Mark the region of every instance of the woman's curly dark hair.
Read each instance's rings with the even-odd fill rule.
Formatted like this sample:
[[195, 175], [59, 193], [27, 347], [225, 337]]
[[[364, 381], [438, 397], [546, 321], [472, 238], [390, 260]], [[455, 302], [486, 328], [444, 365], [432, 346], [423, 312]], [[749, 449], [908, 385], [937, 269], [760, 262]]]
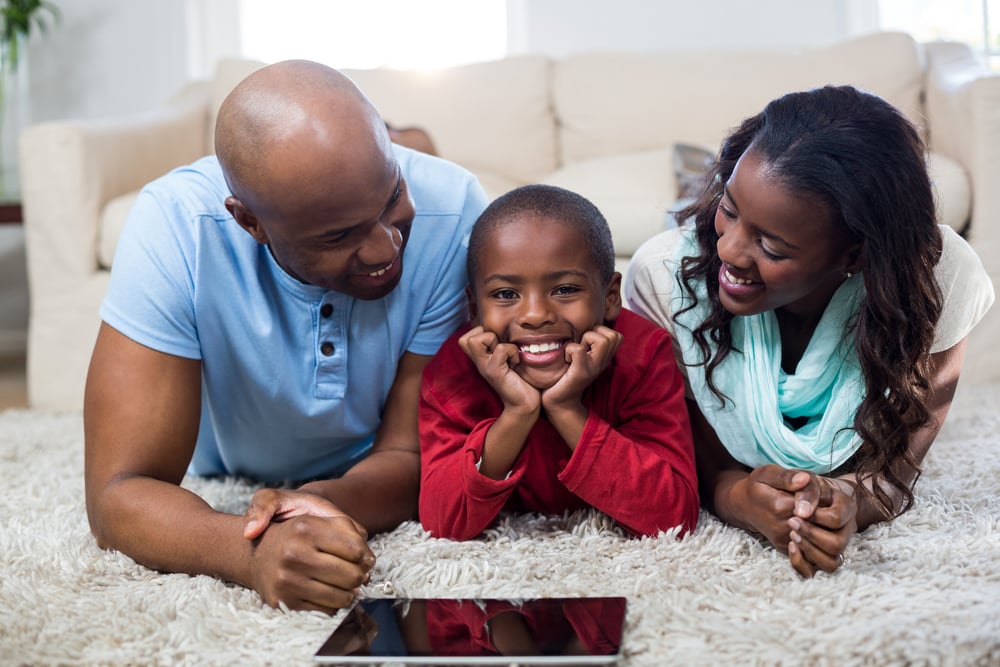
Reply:
[[[928, 356], [943, 301], [933, 270], [940, 257], [942, 243], [935, 216], [935, 203], [926, 167], [926, 149], [918, 131], [898, 110], [879, 97], [848, 86], [831, 86], [786, 95], [769, 103], [762, 113], [747, 119], [727, 137], [707, 177], [705, 190], [695, 202], [678, 213], [678, 220], [693, 220], [701, 255], [683, 259], [680, 277], [691, 300], [696, 299], [694, 285], [706, 284], [711, 313], [692, 333], [701, 353], [708, 385], [722, 401], [725, 397], [712, 381], [712, 372], [733, 349], [730, 327], [732, 318], [719, 301], [717, 237], [714, 220], [724, 187], [741, 156], [750, 149], [768, 166], [769, 175], [791, 192], [816, 198], [827, 207], [835, 224], [844, 226], [852, 240], [860, 243], [859, 261], [866, 291], [855, 320], [850, 324], [867, 392], [855, 415], [853, 427], [863, 442], [849, 463], [861, 480], [880, 474], [903, 495], [902, 513], [913, 504], [912, 488], [896, 474], [892, 464], [902, 459], [919, 473], [919, 463], [908, 453], [909, 436], [930, 421], [925, 401], [929, 389]], [[890, 495], [878, 484], [873, 484], [874, 499], [887, 518], [895, 513]]]

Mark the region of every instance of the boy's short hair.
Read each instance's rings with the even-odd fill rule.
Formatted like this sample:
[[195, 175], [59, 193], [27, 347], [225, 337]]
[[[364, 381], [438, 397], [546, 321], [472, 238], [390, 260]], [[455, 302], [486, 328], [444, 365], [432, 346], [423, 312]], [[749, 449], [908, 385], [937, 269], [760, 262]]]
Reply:
[[471, 232], [468, 249], [467, 269], [469, 284], [473, 284], [486, 238], [493, 231], [511, 222], [525, 214], [550, 218], [574, 229], [585, 236], [595, 266], [599, 272], [602, 283], [606, 285], [610, 282], [615, 271], [615, 255], [611, 231], [605, 218], [598, 208], [586, 198], [576, 193], [556, 186], [536, 184], [516, 188], [495, 199], [478, 218]]

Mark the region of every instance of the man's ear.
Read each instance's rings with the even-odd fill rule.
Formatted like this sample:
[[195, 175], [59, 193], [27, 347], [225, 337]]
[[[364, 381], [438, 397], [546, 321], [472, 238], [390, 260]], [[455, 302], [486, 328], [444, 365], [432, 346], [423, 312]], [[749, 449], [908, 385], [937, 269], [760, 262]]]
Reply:
[[615, 272], [607, 285], [605, 295], [605, 312], [604, 319], [607, 321], [613, 321], [617, 319], [622, 309], [622, 305], [621, 286], [622, 276], [620, 272]]
[[225, 206], [236, 222], [254, 238], [260, 244], [266, 245], [270, 242], [266, 233], [255, 216], [239, 199], [234, 196], [230, 196], [225, 199]]
[[465, 289], [470, 323], [475, 326], [481, 323], [478, 320], [478, 309], [473, 291], [471, 286], [467, 285]]

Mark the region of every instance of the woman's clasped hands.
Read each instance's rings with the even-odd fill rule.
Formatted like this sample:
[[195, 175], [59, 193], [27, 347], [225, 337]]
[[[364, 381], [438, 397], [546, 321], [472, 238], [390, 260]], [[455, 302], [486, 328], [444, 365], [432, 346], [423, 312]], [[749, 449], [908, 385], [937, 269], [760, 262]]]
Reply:
[[811, 577], [819, 570], [832, 573], [844, 563], [843, 553], [852, 536], [857, 532], [857, 504], [852, 483], [844, 479], [826, 477], [805, 471], [788, 469], [775, 465], [764, 465], [753, 470], [746, 479], [744, 505], [748, 513], [747, 521], [777, 548], [786, 552], [794, 569], [804, 577]]

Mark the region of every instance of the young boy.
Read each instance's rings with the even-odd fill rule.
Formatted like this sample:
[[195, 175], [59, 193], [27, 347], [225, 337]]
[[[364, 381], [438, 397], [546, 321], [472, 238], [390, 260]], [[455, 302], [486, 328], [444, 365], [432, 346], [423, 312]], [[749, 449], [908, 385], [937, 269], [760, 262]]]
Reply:
[[652, 535], [679, 525], [686, 532], [694, 527], [699, 509], [691, 429], [684, 399], [683, 380], [674, 360], [669, 333], [621, 307], [621, 274], [614, 271], [614, 252], [608, 223], [593, 204], [577, 194], [553, 186], [534, 185], [516, 189], [494, 201], [480, 216], [471, 233], [468, 256], [470, 324], [448, 339], [424, 371], [420, 405], [421, 481], [419, 505], [421, 524], [435, 536], [463, 540], [478, 536], [504, 509], [556, 513], [592, 506], [608, 514], [633, 535]]

